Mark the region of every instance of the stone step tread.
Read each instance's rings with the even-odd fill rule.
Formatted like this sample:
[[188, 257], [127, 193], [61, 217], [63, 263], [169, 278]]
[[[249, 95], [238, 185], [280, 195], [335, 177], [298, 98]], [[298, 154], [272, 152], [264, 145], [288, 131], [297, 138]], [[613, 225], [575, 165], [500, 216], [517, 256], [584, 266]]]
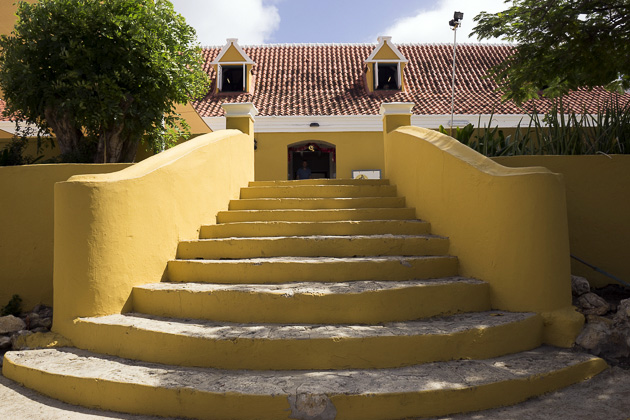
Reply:
[[263, 186], [247, 187], [241, 188], [239, 198], [245, 199], [248, 198], [290, 198], [313, 197], [327, 198], [342, 197], [397, 197], [396, 187], [391, 185], [308, 185], [286, 186], [283, 185], [279, 186]]
[[455, 277], [425, 280], [387, 281], [361, 281], [334, 283], [304, 282], [268, 284], [224, 284], [202, 283], [176, 283], [168, 282], [152, 283], [138, 286], [134, 288], [155, 291], [182, 291], [196, 293], [210, 293], [222, 291], [229, 291], [245, 293], [265, 293], [289, 297], [301, 294], [323, 296], [337, 294], [354, 294], [386, 290], [405, 289], [417, 287], [424, 287], [443, 286], [455, 284], [467, 284], [482, 285], [486, 283], [476, 279], [455, 276]]
[[443, 236], [430, 234], [420, 234], [416, 235], [408, 234], [383, 234], [363, 235], [359, 234], [347, 235], [326, 235], [312, 235], [290, 236], [278, 235], [280, 236], [262, 236], [250, 237], [244, 236], [224, 238], [203, 238], [192, 240], [186, 240], [180, 241], [180, 243], [227, 242], [250, 241], [258, 241], [262, 242], [267, 241], [297, 240], [312, 241], [320, 241], [336, 239], [346, 239], [350, 241], [365, 240], [391, 239], [410, 240], [417, 239], [423, 240], [439, 239], [441, 240], [449, 238]]
[[491, 309], [488, 284], [478, 280], [460, 277], [450, 277], [431, 280], [379, 281], [357, 281], [324, 283], [315, 281], [297, 281], [282, 283], [261, 283], [254, 281], [244, 284], [190, 283], [164, 282], [133, 287], [132, 298], [135, 312], [175, 318], [188, 318], [247, 323], [252, 321], [281, 324], [289, 323], [338, 324], [349, 323], [367, 325], [377, 323], [412, 320], [456, 313], [483, 311]]
[[[340, 226], [347, 225], [354, 225], [358, 226], [365, 225], [426, 225], [430, 223], [420, 219], [407, 219], [403, 220], [395, 219], [364, 219], [362, 220], [345, 220], [323, 221], [253, 221], [231, 222], [222, 223], [221, 225], [271, 225], [286, 226], [315, 225], [319, 226], [324, 225]], [[215, 224], [205, 224], [201, 227], [208, 227], [221, 226]]]
[[261, 221], [298, 221], [302, 222], [311, 221], [317, 222], [324, 221], [349, 221], [372, 220], [411, 220], [416, 219], [415, 208], [403, 207], [393, 207], [385, 208], [379, 207], [367, 208], [331, 209], [278, 209], [256, 210], [233, 210], [219, 211], [217, 214], [217, 222], [221, 224], [230, 222]]
[[272, 198], [243, 198], [229, 201], [229, 210], [266, 209], [325, 209], [368, 208], [399, 208], [404, 207], [406, 201], [404, 197], [334, 197], [330, 198], [320, 197], [289, 198], [279, 197]]
[[205, 238], [180, 241], [175, 258], [180, 259], [247, 258], [281, 256], [342, 257], [389, 255], [442, 255], [448, 253], [449, 239], [441, 236], [428, 234], [414, 235], [377, 234], [375, 235], [340, 235], [266, 236], [246, 236], [222, 238]]
[[389, 197], [377, 196], [369, 197], [371, 196], [361, 197], [346, 197], [340, 196], [342, 197], [272, 197], [250, 198], [243, 198], [232, 200], [230, 201], [253, 202], [265, 202], [288, 201], [308, 201], [321, 202], [325, 201], [340, 202], [358, 202], [372, 200], [389, 200], [404, 199], [404, 197]]
[[257, 265], [277, 263], [310, 264], [338, 264], [342, 263], [347, 264], [372, 263], [389, 262], [398, 262], [405, 266], [407, 262], [449, 259], [457, 259], [457, 257], [450, 255], [439, 255], [435, 256], [373, 256], [351, 257], [298, 257], [294, 256], [272, 257], [243, 258], [239, 259], [178, 259], [171, 260], [168, 262], [177, 263], [212, 264], [227, 264], [231, 265], [238, 264], [248, 264]]
[[[277, 190], [290, 192], [291, 191], [339, 191], [343, 193], [338, 197], [347, 197], [343, 192], [365, 191], [366, 192], [378, 192], [383, 191], [387, 192], [396, 191], [396, 186], [387, 184], [364, 184], [366, 183], [357, 184], [302, 184], [299, 183], [295, 184], [257, 185], [252, 186], [242, 187], [241, 191], [245, 190], [252, 191], [268, 191]], [[380, 193], [374, 196], [381, 196]]]
[[406, 220], [364, 220], [354, 221], [350, 220], [340, 221], [253, 221], [225, 222], [220, 224], [202, 225], [200, 231], [200, 238], [236, 237], [243, 236], [296, 236], [330, 234], [338, 236], [380, 234], [402, 233], [407, 234], [411, 233], [426, 234], [430, 233], [430, 226], [428, 222], [416, 219], [408, 219]]
[[544, 346], [531, 350], [484, 360], [463, 360], [429, 363], [399, 368], [377, 369], [353, 369], [329, 371], [270, 371], [228, 370], [172, 366], [124, 359], [72, 348], [47, 349], [9, 352], [5, 355], [7, 363], [57, 376], [82, 378], [97, 381], [139, 385], [157, 388], [197, 390], [201, 392], [225, 394], [230, 393], [252, 395], [289, 396], [295, 393], [317, 395], [361, 395], [370, 396], [388, 394], [432, 392], [442, 390], [472, 389], [488, 384], [514, 380], [529, 381], [551, 373], [561, 371], [585, 363], [596, 363], [602, 368], [593, 370], [592, 375], [605, 368], [601, 360], [591, 355], [564, 349]]
[[456, 256], [442, 255], [432, 256], [381, 256], [359, 257], [299, 257], [295, 256], [243, 258], [237, 259], [177, 259], [168, 261], [167, 266], [168, 280], [175, 282], [242, 283], [281, 283], [305, 281], [338, 282], [368, 280], [376, 280], [381, 281], [423, 279], [458, 276], [458, 260]]
[[[221, 211], [220, 213], [235, 213], [252, 214], [272, 212], [277, 213], [298, 214], [302, 213], [307, 214], [346, 213], [376, 213], [385, 211], [402, 212], [415, 211], [415, 208], [403, 207], [365, 207], [363, 208], [348, 208], [326, 209], [270, 209], [230, 210]], [[380, 220], [378, 219], [369, 219], [372, 220]], [[352, 221], [352, 219], [348, 219], [348, 221]]]
[[320, 179], [298, 180], [287, 180], [265, 181], [250, 181], [248, 185], [251, 187], [257, 186], [294, 185], [389, 185], [390, 183], [388, 179], [348, 179], [339, 178], [335, 179]]
[[119, 314], [97, 317], [80, 318], [80, 322], [96, 325], [114, 325], [159, 333], [193, 337], [197, 339], [218, 340], [275, 340], [358, 339], [379, 337], [447, 335], [470, 330], [497, 327], [530, 319], [539, 316], [534, 313], [513, 313], [502, 311], [487, 311], [451, 315], [442, 317], [436, 317], [413, 321], [393, 322], [374, 325], [360, 325], [340, 324], [330, 325], [310, 324], [236, 323], [170, 318], [135, 313]]

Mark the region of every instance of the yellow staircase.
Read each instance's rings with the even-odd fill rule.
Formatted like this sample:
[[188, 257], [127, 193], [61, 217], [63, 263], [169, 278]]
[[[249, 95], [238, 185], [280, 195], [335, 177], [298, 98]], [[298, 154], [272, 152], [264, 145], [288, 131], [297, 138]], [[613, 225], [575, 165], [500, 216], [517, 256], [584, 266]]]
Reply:
[[11, 352], [6, 355], [3, 374], [37, 390], [72, 403], [126, 412], [205, 419], [396, 419], [433, 416], [511, 404], [590, 377], [607, 367], [602, 360], [568, 350], [542, 346], [542, 318], [535, 313], [510, 313], [491, 309], [489, 286], [481, 280], [459, 277], [457, 258], [448, 254], [448, 239], [430, 234], [430, 224], [415, 219], [415, 213], [385, 180], [312, 180], [304, 181], [253, 182], [217, 218], [218, 225], [202, 226], [199, 240], [181, 242], [175, 260], [167, 262], [168, 281], [136, 287], [132, 293], [134, 312], [75, 321], [89, 339], [73, 348]]

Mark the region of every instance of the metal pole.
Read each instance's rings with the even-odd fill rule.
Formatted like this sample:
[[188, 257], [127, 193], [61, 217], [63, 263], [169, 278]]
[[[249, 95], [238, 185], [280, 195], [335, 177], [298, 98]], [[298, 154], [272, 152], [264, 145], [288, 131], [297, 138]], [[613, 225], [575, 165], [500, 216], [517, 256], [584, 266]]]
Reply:
[[454, 46], [453, 55], [452, 78], [452, 93], [451, 114], [450, 135], [452, 138], [453, 132], [452, 134], [454, 119], [454, 106], [455, 84], [455, 78], [456, 56], [456, 35], [458, 24], [456, 24], [453, 29], [454, 33]]

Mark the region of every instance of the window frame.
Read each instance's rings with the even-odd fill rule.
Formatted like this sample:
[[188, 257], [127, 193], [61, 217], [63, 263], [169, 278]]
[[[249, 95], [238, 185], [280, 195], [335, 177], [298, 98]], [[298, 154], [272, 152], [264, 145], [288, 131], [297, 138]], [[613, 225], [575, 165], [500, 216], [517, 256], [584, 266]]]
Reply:
[[[373, 62], [374, 84], [373, 91], [384, 90], [402, 90], [401, 61], [387, 60], [376, 60]], [[396, 89], [386, 89], [379, 87], [379, 65], [388, 65], [392, 66], [395, 64], [396, 66]]]
[[[217, 69], [217, 85], [219, 93], [243, 93], [247, 91], [247, 63], [241, 62], [224, 62], [218, 64]], [[223, 67], [229, 67], [235, 69], [238, 67], [242, 67], [242, 79], [243, 81], [241, 90], [223, 90]]]

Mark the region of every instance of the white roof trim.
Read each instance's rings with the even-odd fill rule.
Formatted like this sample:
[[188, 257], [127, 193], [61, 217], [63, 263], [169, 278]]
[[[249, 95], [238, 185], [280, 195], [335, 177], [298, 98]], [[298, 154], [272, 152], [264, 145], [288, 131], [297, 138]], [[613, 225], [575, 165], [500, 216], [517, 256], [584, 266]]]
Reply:
[[[254, 133], [329, 132], [374, 132], [383, 130], [383, 115], [350, 115], [348, 116], [257, 116], [254, 125]], [[493, 115], [490, 124], [490, 113], [480, 115], [455, 115], [454, 125], [461, 126], [471, 123], [477, 128], [478, 124], [483, 128], [492, 128], [498, 125], [501, 128], [515, 128], [521, 121], [521, 127], [527, 127], [530, 117], [526, 114], [504, 115]], [[445, 127], [450, 127], [450, 114], [442, 114], [440, 115], [411, 115], [411, 124], [415, 126], [436, 129], [441, 125]], [[207, 125], [214, 131], [225, 129], [225, 117], [202, 117]], [[318, 123], [319, 127], [310, 127], [311, 123]]]
[[[12, 121], [0, 121], [0, 129], [11, 134], [15, 135], [17, 129], [16, 122]], [[28, 128], [33, 129], [35, 133], [40, 129], [34, 124], [27, 124], [21, 121], [21, 128], [24, 129]], [[49, 134], [42, 134], [42, 137], [49, 137]]]
[[385, 60], [375, 60], [374, 58], [386, 42], [398, 58], [398, 60], [387, 60], [387, 62], [393, 62], [398, 61], [407, 63], [408, 61], [391, 41], [391, 36], [379, 36], [378, 39], [379, 44], [376, 47], [365, 61], [365, 63], [372, 62], [382, 62]]
[[234, 64], [233, 62], [227, 63], [220, 63], [220, 59], [222, 58], [232, 45], [234, 46], [244, 59], [245, 61], [237, 63], [239, 64], [255, 64], [253, 60], [248, 56], [238, 43], [238, 38], [228, 38], [226, 43], [221, 50], [217, 56], [210, 64], [215, 65], [219, 64], [224, 65]]

